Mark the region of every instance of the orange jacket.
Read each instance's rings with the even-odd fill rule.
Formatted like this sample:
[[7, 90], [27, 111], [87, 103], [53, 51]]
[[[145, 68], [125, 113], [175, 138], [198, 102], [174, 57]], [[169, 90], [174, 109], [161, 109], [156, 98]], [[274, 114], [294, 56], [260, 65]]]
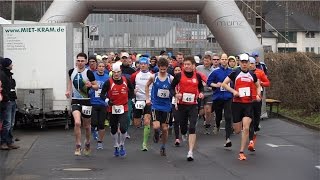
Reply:
[[[270, 86], [270, 82], [263, 70], [259, 69], [255, 69], [254, 71], [253, 69], [254, 74], [256, 74], [257, 78], [260, 82], [260, 85], [263, 87], [268, 87]], [[257, 94], [256, 90], [256, 86], [254, 85], [252, 94], [253, 96], [253, 98], [254, 100]], [[261, 91], [263, 91], [263, 88], [261, 88]], [[263, 95], [261, 92], [261, 96]]]

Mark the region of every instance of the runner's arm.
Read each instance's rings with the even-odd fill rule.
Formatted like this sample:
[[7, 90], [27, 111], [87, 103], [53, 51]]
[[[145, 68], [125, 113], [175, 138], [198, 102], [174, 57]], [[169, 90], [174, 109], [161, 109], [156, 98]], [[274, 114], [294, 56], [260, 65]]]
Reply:
[[148, 101], [149, 100], [150, 101], [149, 89], [150, 85], [154, 82], [154, 74], [152, 74], [146, 84], [145, 89], [146, 100]]

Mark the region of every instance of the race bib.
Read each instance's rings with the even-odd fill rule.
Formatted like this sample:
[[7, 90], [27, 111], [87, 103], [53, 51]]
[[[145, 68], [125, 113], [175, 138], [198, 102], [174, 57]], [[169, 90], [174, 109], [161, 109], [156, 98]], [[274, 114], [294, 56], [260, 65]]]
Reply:
[[[221, 86], [220, 87], [220, 91], [228, 91], [226, 89]], [[230, 83], [228, 83], [228, 86], [230, 86]]]
[[89, 115], [90, 117], [92, 110], [92, 106], [84, 106], [83, 104], [82, 109], [82, 114], [87, 115]]
[[169, 98], [170, 94], [169, 90], [167, 89], [158, 89], [158, 91], [157, 96], [161, 98]]
[[135, 105], [136, 109], [144, 109], [144, 108], [146, 104], [146, 102], [144, 101], [136, 101]]
[[101, 91], [103, 89], [97, 89], [99, 90], [95, 91], [95, 96], [96, 98], [100, 97]]
[[242, 88], [239, 88], [239, 97], [243, 97], [250, 96], [250, 87], [246, 87]]
[[173, 97], [172, 100], [172, 104], [176, 104], [177, 102], [176, 103], [176, 98]]
[[122, 105], [113, 105], [112, 108], [112, 114], [123, 114], [124, 112], [124, 106]]
[[195, 94], [189, 93], [183, 93], [182, 100], [184, 102], [194, 102], [195, 98]]

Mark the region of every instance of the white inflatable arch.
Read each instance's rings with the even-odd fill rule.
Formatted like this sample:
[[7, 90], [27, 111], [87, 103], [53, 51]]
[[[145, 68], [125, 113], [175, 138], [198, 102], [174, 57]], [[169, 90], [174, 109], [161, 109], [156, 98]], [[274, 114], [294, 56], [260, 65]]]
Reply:
[[54, 0], [54, 1], [40, 21], [40, 22], [45, 23], [78, 22], [83, 22], [90, 13], [112, 13], [116, 14], [121, 13], [131, 13], [142, 14], [146, 13], [163, 14], [177, 13], [180, 14], [190, 13], [195, 14], [200, 14], [204, 21], [219, 43], [222, 48], [226, 53], [235, 55], [241, 53], [246, 52], [250, 53], [256, 51], [260, 53], [263, 57], [263, 49], [255, 34], [236, 4], [233, 0], [151, 0], [89, 0], [85, 1], [81, 0]]

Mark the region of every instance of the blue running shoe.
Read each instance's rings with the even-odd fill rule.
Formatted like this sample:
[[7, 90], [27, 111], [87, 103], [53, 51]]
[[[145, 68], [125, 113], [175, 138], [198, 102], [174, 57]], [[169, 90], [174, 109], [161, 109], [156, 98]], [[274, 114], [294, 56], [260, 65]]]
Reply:
[[122, 156], [122, 157], [126, 155], [126, 153], [125, 149], [123, 145], [121, 145], [120, 148], [120, 156]]
[[119, 148], [120, 147], [115, 147], [114, 154], [115, 157], [118, 157], [120, 155]]

